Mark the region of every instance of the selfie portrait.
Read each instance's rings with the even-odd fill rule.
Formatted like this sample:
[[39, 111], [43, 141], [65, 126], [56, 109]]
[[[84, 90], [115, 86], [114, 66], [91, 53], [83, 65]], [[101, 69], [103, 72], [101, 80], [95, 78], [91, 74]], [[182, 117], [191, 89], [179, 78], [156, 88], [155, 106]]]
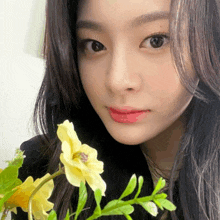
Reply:
[[[91, 220], [95, 219], [112, 220], [143, 220], [220, 220], [220, 35], [220, 0], [46, 0], [41, 2], [32, 0], [29, 13], [25, 20], [27, 25], [21, 31], [25, 37], [13, 40], [4, 38], [7, 45], [16, 45], [22, 42], [23, 46], [14, 51], [5, 49], [8, 64], [4, 64], [3, 81], [2, 122], [2, 153], [0, 172], [0, 203], [1, 219], [26, 220], [54, 220]], [[16, 3], [5, 3], [5, 8], [16, 5]], [[10, 16], [20, 21], [19, 16]], [[5, 158], [9, 158], [7, 163], [3, 163]]]

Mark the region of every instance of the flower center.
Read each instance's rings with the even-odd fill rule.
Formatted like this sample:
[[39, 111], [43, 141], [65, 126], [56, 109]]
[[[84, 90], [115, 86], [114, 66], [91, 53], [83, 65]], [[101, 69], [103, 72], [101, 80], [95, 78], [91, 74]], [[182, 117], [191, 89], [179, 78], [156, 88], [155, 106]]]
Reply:
[[83, 153], [79, 153], [80, 158], [83, 163], [87, 162], [88, 160], [88, 155], [82, 152]]
[[78, 158], [84, 163], [86, 163], [88, 160], [88, 155], [83, 152], [78, 152], [73, 155], [73, 159]]

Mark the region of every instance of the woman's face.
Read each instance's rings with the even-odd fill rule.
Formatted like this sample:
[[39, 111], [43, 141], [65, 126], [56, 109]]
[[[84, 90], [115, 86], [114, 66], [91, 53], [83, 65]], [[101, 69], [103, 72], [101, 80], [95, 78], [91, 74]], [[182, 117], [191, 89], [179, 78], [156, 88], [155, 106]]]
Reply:
[[[114, 139], [123, 144], [132, 145], [143, 143], [149, 140], [164, 131], [180, 117], [191, 101], [192, 97], [181, 84], [171, 56], [169, 40], [169, 20], [170, 0], [82, 0], [79, 5], [77, 24], [78, 52], [78, 60], [80, 75], [84, 89], [93, 107], [101, 119], [108, 131]], [[125, 114], [126, 110], [132, 109], [145, 111], [144, 112]], [[122, 109], [123, 114], [115, 113], [109, 109]]]

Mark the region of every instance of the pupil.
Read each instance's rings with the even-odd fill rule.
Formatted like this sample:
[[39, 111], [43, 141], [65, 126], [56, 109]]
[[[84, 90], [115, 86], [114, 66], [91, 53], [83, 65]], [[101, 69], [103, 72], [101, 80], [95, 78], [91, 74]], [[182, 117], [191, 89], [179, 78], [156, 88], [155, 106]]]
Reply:
[[163, 45], [164, 41], [162, 37], [156, 37], [152, 38], [150, 42], [153, 48], [154, 46], [154, 48], [161, 47]]
[[93, 41], [92, 48], [94, 51], [98, 51], [102, 49], [102, 45], [101, 47], [100, 44], [98, 42], [94, 42]]

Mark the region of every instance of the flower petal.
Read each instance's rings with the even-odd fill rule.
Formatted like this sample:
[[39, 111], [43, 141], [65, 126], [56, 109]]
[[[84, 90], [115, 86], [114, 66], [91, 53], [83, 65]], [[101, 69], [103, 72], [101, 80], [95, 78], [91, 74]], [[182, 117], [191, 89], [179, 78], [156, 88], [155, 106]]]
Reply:
[[96, 172], [100, 174], [104, 172], [103, 168], [104, 164], [103, 162], [99, 161], [95, 161], [93, 162], [94, 161], [87, 163], [87, 167], [91, 170], [94, 170], [92, 171]]
[[58, 127], [57, 131], [57, 135], [61, 142], [66, 141], [70, 140], [69, 139], [69, 137], [67, 133], [67, 125], [66, 127], [64, 123], [63, 124], [59, 124]]
[[42, 192], [40, 192], [35, 195], [37, 196], [34, 196], [33, 201], [41, 203], [43, 205], [43, 209], [44, 211], [48, 211], [52, 209], [54, 206], [55, 205], [51, 202], [50, 202], [47, 200]]
[[[25, 181], [25, 182], [20, 185], [16, 187], [18, 190], [11, 196], [7, 202], [7, 203], [11, 205], [11, 207], [20, 207], [24, 210], [22, 211], [28, 212], [28, 207], [29, 199], [32, 193], [37, 186], [43, 181], [50, 176], [50, 174], [46, 174], [45, 176], [39, 179], [39, 178], [33, 182], [33, 179], [30, 175]], [[47, 211], [51, 210], [54, 204], [46, 200], [52, 194], [53, 188], [54, 187], [53, 180], [48, 181], [50, 182], [45, 183], [45, 184], [34, 196], [32, 202], [32, 206], [33, 214], [35, 217], [35, 219], [47, 219], [48, 215], [46, 212]]]
[[85, 177], [87, 182], [94, 192], [96, 189], [100, 189], [102, 191], [102, 195], [105, 196], [106, 187], [106, 183], [104, 181], [101, 177], [101, 176], [94, 173], [95, 174], [91, 175]]
[[40, 220], [47, 220], [48, 218], [48, 214], [44, 211], [43, 204], [44, 203], [42, 203], [37, 200], [33, 200], [32, 203], [32, 208], [33, 214], [35, 219]]
[[[40, 192], [44, 195], [44, 198], [48, 199], [51, 195], [53, 191], [54, 187], [54, 183], [53, 180], [51, 180], [49, 181], [42, 186], [39, 191]], [[39, 178], [35, 180], [34, 185], [36, 187], [43, 181], [47, 178], [51, 176], [48, 172], [47, 174], [40, 179]]]
[[60, 156], [60, 161], [65, 165], [63, 166], [76, 167], [80, 169], [84, 167], [81, 167], [86, 165], [83, 165], [81, 160], [79, 158], [75, 158], [74, 160], [67, 159], [63, 156], [65, 156], [62, 152]]
[[92, 148], [86, 144], [83, 144], [81, 147], [80, 151], [85, 153], [85, 154], [89, 155], [89, 156], [88, 160], [92, 160], [97, 158], [97, 150], [93, 148]]
[[85, 178], [82, 174], [82, 172], [78, 169], [73, 167], [65, 166], [65, 171], [66, 177], [69, 183], [73, 185], [74, 186], [75, 186], [79, 187], [80, 185], [80, 183], [81, 181], [85, 183]]
[[9, 211], [16, 213], [14, 214], [17, 214], [17, 208], [15, 206], [14, 208]]
[[59, 138], [62, 141], [60, 142], [66, 141], [72, 146], [80, 146], [81, 144], [75, 131], [74, 132], [74, 127], [72, 123], [70, 123], [67, 119], [63, 124], [59, 124], [58, 127], [57, 134]]
[[33, 179], [30, 175], [22, 184], [14, 188], [18, 189], [7, 201], [7, 203], [12, 205], [13, 206], [26, 207], [24, 208], [28, 207], [28, 201], [31, 194], [35, 188], [33, 185]]
[[72, 157], [75, 151], [67, 141], [63, 141], [62, 144], [61, 148], [62, 147], [63, 154], [64, 154], [66, 158], [72, 159]]

